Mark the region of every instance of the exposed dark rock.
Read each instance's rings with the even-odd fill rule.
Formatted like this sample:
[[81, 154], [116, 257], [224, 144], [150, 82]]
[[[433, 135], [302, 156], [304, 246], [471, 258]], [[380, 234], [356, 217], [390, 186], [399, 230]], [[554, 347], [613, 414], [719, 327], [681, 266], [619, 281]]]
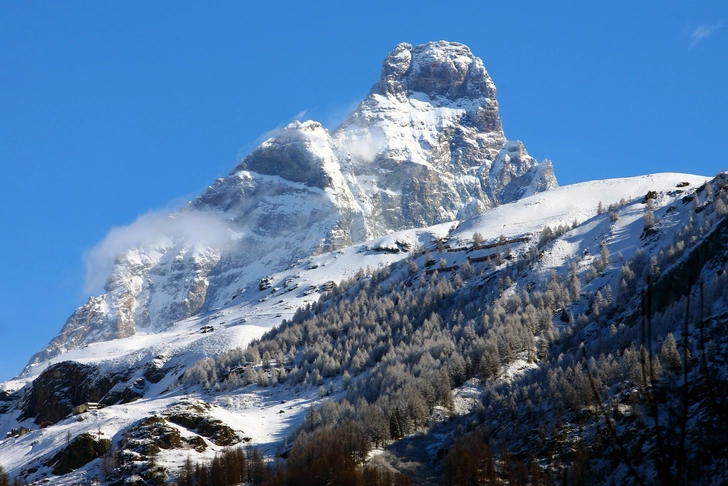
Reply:
[[186, 401], [172, 408], [172, 409], [166, 417], [171, 422], [196, 432], [200, 435], [208, 438], [215, 444], [219, 446], [228, 446], [237, 444], [243, 440], [242, 435], [221, 421], [205, 413], [207, 409], [202, 405], [196, 402]]
[[31, 391], [24, 403], [21, 419], [34, 418], [36, 425], [48, 421], [56, 423], [69, 415], [74, 407], [87, 402], [99, 402], [110, 389], [121, 379], [117, 376], [103, 375], [99, 373], [97, 367], [69, 361], [64, 361], [50, 367], [34, 380], [31, 386]]
[[204, 418], [200, 415], [190, 413], [178, 412], [167, 416], [167, 419], [171, 422], [184, 427], [191, 430], [195, 430]]
[[117, 465], [108, 473], [107, 479], [110, 485], [160, 485], [167, 484], [169, 478], [165, 469], [155, 463], [154, 457], [162, 450], [177, 449], [192, 447], [199, 452], [204, 451], [206, 447], [202, 438], [183, 439], [178, 429], [170, 425], [164, 417], [152, 416], [138, 422], [127, 429], [123, 434], [119, 446]]
[[111, 448], [111, 440], [107, 439], [99, 439], [88, 433], [84, 433], [76, 437], [64, 448], [53, 457], [50, 462], [53, 466], [52, 473], [58, 475], [67, 474], [106, 454]]
[[191, 447], [198, 452], [204, 452], [207, 448], [207, 444], [203, 438], [199, 436], [195, 436], [190, 438], [184, 438], [183, 440]]
[[219, 446], [229, 446], [237, 444], [242, 441], [242, 437], [233, 429], [218, 419], [210, 418], [205, 418], [198, 426], [197, 430], [200, 435], [207, 437], [214, 443]]
[[131, 388], [125, 387], [121, 390], [111, 390], [108, 394], [104, 396], [100, 403], [104, 405], [109, 405], [130, 403], [140, 399], [144, 396], [141, 393]]
[[328, 183], [326, 175], [317, 157], [312, 157], [308, 145], [310, 141], [306, 136], [306, 132], [321, 129], [321, 123], [307, 122], [299, 125], [297, 130], [285, 130], [269, 142], [264, 143], [244, 159], [238, 167], [244, 169], [267, 175], [276, 175], [290, 181], [303, 183], [309, 186], [324, 189]]
[[11, 429], [7, 434], [7, 437], [19, 437], [25, 435], [31, 431], [27, 428], [22, 426], [20, 427]]
[[125, 432], [121, 444], [122, 449], [130, 450], [147, 457], [154, 456], [162, 449], [182, 448], [182, 441], [179, 430], [169, 425], [165, 419], [161, 417], [154, 416], [143, 420], [132, 427]]
[[145, 369], [143, 375], [150, 383], [157, 383], [163, 379], [166, 375], [166, 370], [164, 370], [163, 363], [159, 360], [155, 359], [150, 361], [145, 365]]

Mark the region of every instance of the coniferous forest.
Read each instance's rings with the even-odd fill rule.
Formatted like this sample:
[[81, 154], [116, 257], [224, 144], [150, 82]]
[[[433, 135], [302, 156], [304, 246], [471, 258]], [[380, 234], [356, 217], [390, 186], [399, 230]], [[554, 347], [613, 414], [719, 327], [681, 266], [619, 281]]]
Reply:
[[[249, 386], [319, 387], [319, 396], [332, 398], [311, 409], [276, 463], [271, 458], [271, 472], [266, 484], [404, 484], [417, 480], [363, 465], [370, 452], [411, 435], [449, 430], [431, 464], [443, 485], [486, 484], [592, 484], [613, 481], [637, 484], [690, 484], [724, 475], [728, 442], [725, 318], [728, 300], [726, 281], [726, 196], [721, 177], [701, 188], [705, 200], [689, 199], [693, 214], [688, 223], [673, 234], [671, 246], [648, 258], [640, 248], [632, 259], [609, 254], [605, 244], [584, 273], [572, 261], [568, 275], [553, 273], [542, 281], [523, 282], [524, 274], [538, 266], [542, 250], [571, 227], [545, 228], [538, 243], [515, 253], [503, 241], [491, 259], [451, 269], [436, 266], [437, 251], [446, 251], [441, 241], [431, 249], [415, 248], [410, 259], [391, 268], [360, 273], [248, 347], [199, 362], [181, 378], [186, 386], [227, 389]], [[483, 388], [482, 401], [467, 415], [455, 417], [453, 391], [474, 379]], [[618, 268], [618, 285], [591, 286], [610, 266]], [[649, 238], [655, 224], [650, 198], [645, 198], [644, 238]], [[616, 222], [623, 201], [600, 211]], [[514, 366], [528, 371], [513, 373]]]

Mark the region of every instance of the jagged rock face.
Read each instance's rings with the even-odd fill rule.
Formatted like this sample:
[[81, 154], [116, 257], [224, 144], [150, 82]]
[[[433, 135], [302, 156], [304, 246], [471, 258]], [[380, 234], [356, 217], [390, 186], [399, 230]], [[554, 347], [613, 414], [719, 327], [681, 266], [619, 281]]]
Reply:
[[[363, 216], [341, 172], [338, 158], [334, 152], [333, 142], [327, 131], [317, 122], [308, 121], [304, 123], [293, 122], [274, 138], [267, 140], [248, 156], [225, 179], [220, 179], [189, 206], [194, 210], [223, 211], [237, 227], [262, 238], [276, 238], [293, 236], [304, 241], [309, 231], [319, 242], [323, 236], [325, 243], [322, 249], [328, 250], [338, 248], [366, 238]], [[307, 248], [302, 252], [310, 254], [311, 249]]]
[[484, 67], [482, 61], [471, 53], [468, 47], [462, 44], [440, 41], [413, 47], [405, 43], [399, 44], [386, 58], [383, 65], [380, 81], [374, 86], [371, 92], [386, 96], [393, 96], [404, 102], [415, 92], [425, 94], [438, 105], [443, 106], [470, 100], [478, 104], [468, 115], [470, 124], [485, 132], [502, 132], [496, 97], [496, 87]]
[[53, 466], [52, 472], [56, 475], [68, 474], [74, 470], [83, 466], [95, 459], [102, 457], [111, 449], [112, 441], [109, 439], [98, 439], [87, 432], [79, 436], [74, 438], [67, 446], [55, 455], [50, 461]]
[[248, 170], [260, 174], [278, 176], [292, 182], [299, 182], [311, 187], [323, 189], [331, 185], [331, 181], [327, 179], [327, 175], [323, 165], [334, 161], [324, 159], [333, 157], [330, 148], [330, 139], [327, 133], [320, 124], [313, 122], [303, 124], [299, 122], [290, 126], [274, 138], [267, 140], [239, 164], [236, 170]]
[[168, 324], [184, 318], [198, 311], [206, 302], [209, 286], [208, 275], [218, 266], [221, 256], [221, 249], [190, 244], [184, 241], [158, 243], [144, 247], [132, 248], [117, 257], [113, 270], [106, 283], [103, 295], [90, 298], [88, 302], [76, 310], [67, 321], [59, 334], [47, 346], [32, 357], [29, 364], [39, 363], [70, 349], [89, 343], [133, 336], [139, 330], [161, 330]]
[[504, 144], [493, 164], [491, 171], [500, 174], [501, 178], [490, 178], [488, 182], [492, 193], [501, 201], [506, 202], [514, 201], [537, 193], [558, 187], [554, 172], [552, 163], [547, 160], [539, 164], [528, 154], [523, 144], [518, 141], [509, 141]]
[[241, 433], [236, 431], [221, 421], [210, 416], [206, 412], [209, 408], [209, 404], [202, 402], [184, 400], [171, 407], [165, 416], [168, 421], [176, 424], [195, 432], [201, 436], [205, 437], [218, 446], [231, 446], [239, 443], [244, 439]]
[[34, 418], [35, 423], [39, 424], [46, 422], [56, 423], [70, 414], [73, 408], [86, 402], [98, 402], [112, 388], [119, 378], [114, 376], [106, 376], [99, 373], [97, 367], [73, 362], [61, 362], [44, 371], [33, 383], [30, 392], [23, 406], [23, 418]]
[[419, 46], [400, 44], [385, 59], [380, 80], [375, 84], [367, 97], [332, 136], [345, 152], [348, 163], [344, 167], [355, 187], [354, 192], [361, 207], [365, 209], [369, 232], [376, 236], [395, 230], [428, 225], [465, 218], [491, 207], [520, 198], [517, 186], [530, 193], [558, 186], [549, 162], [540, 165], [528, 155], [521, 144], [517, 154], [512, 154], [501, 127], [495, 86], [479, 58], [475, 57], [465, 45], [455, 43], [435, 42]]
[[[171, 224], [190, 220], [202, 228], [192, 237], [175, 233], [132, 247], [118, 257], [101, 296], [92, 298], [70, 317], [60, 334], [30, 361], [34, 364], [86, 343], [129, 337], [141, 329], [155, 332], [165, 330], [178, 320], [229, 303], [234, 296], [257, 282], [264, 275], [285, 269], [291, 262], [405, 228], [421, 227], [470, 217], [488, 208], [557, 186], [550, 161], [537, 163], [519, 142], [508, 142], [503, 134], [494, 84], [481, 62], [465, 45], [441, 41], [415, 46], [400, 43], [384, 60], [381, 76], [359, 107], [331, 134], [317, 122], [294, 122], [242, 160], [235, 169], [170, 218]], [[216, 238], [202, 238], [211, 224], [218, 229]]]

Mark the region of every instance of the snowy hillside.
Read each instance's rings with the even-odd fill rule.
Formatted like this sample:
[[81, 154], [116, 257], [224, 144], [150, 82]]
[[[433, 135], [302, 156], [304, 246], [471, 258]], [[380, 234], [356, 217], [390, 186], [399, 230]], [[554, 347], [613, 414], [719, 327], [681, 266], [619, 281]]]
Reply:
[[[298, 261], [283, 271], [272, 273], [257, 285], [246, 289], [225, 305], [177, 322], [160, 332], [138, 332], [129, 337], [84, 345], [26, 369], [21, 376], [2, 385], [6, 397], [13, 397], [0, 423], [2, 436], [22, 426], [31, 430], [27, 435], [0, 441], [0, 453], [4, 467], [14, 474], [29, 470], [29, 463], [41, 466], [32, 478], [51, 472], [42, 466], [54, 452], [62, 448], [67, 432], [74, 436], [87, 432], [120, 439], [125, 430], [147, 417], [166, 414], [170, 408], [191, 399], [212, 404], [209, 413], [273, 455], [289, 433], [304, 419], [309, 405], [322, 401], [318, 386], [291, 383], [274, 386], [251, 386], [224, 391], [213, 378], [204, 386], [215, 394], [180, 385], [180, 379], [197, 361], [241, 349], [283, 320], [293, 318], [296, 309], [312, 304], [342, 281], [353, 280], [392, 266], [395, 280], [408, 273], [395, 263], [412, 259], [422, 268], [423, 279], [431, 273], [427, 268], [437, 269], [444, 275], [453, 275], [466, 264], [490, 268], [493, 254], [511, 252], [519, 261], [535, 250], [545, 227], [568, 227], [568, 232], [550, 243], [530, 272], [514, 282], [517, 287], [546, 280], [553, 269], [566, 276], [571, 262], [578, 261], [580, 272], [586, 274], [590, 262], [599, 256], [603, 240], [612, 254], [628, 260], [645, 244], [640, 238], [643, 232], [644, 198], [649, 191], [656, 193], [654, 211], [664, 232], [684, 224], [689, 210], [667, 212], [668, 208], [681, 205], [680, 200], [705, 182], [706, 178], [681, 174], [658, 174], [641, 177], [592, 182], [568, 186], [500, 206], [468, 220], [401, 232]], [[92, 374], [119, 377], [99, 401], [117, 399], [124, 390], [133, 390], [135, 402], [117, 403], [85, 415], [82, 423], [72, 416], [42, 430], [31, 417], [22, 420], [32, 382], [48, 370], [70, 361], [92, 366]], [[157, 460], [174, 471], [190, 452], [171, 451], [162, 453]], [[99, 475], [100, 465], [93, 461], [57, 484], [70, 484], [84, 475]], [[615, 280], [619, 267], [613, 255], [611, 269], [600, 281]], [[195, 453], [196, 461], [211, 457], [220, 447], [213, 444], [203, 453]], [[621, 202], [617, 221], [610, 221], [609, 204]], [[652, 244], [651, 253], [673, 241], [667, 238]], [[481, 248], [473, 248], [473, 233], [479, 233], [483, 241]], [[423, 250], [428, 250], [435, 264], [429, 268]], [[331, 381], [334, 391], [342, 388], [340, 377]], [[150, 381], [150, 369], [160, 372], [154, 379]], [[598, 215], [600, 201], [606, 211]], [[191, 432], [177, 425], [183, 435]]]

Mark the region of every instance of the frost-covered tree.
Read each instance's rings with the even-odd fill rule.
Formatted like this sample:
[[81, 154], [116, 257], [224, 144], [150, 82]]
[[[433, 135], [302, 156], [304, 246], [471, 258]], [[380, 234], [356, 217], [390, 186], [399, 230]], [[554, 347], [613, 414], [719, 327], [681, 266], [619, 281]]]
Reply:
[[483, 235], [479, 232], [475, 232], [472, 237], [473, 241], [473, 246], [474, 248], [478, 248], [483, 244], [484, 240], [484, 239]]
[[717, 216], [720, 217], [724, 217], [727, 213], [728, 215], [728, 209], [723, 201], [724, 200], [720, 197], [716, 197], [714, 210]]
[[600, 252], [601, 266], [600, 264], [601, 269], [599, 270], [603, 270], [608, 266], [610, 253], [607, 245], [605, 241], [602, 241], [602, 242], [600, 246]]
[[415, 275], [419, 269], [418, 265], [414, 259], [409, 259], [407, 264], [408, 268], [408, 271], [410, 275]]
[[425, 257], [425, 264], [426, 266], [430, 266], [434, 264], [434, 259], [432, 255], [429, 251], [426, 251], [424, 255]]
[[484, 351], [480, 358], [479, 373], [482, 378], [487, 380], [496, 377], [498, 373], [500, 365], [500, 355], [497, 344], [493, 340], [489, 340]]
[[660, 355], [668, 370], [675, 372], [679, 371], [682, 367], [682, 361], [676, 345], [676, 342], [672, 333], [668, 333], [662, 345]]
[[545, 247], [554, 237], [554, 233], [550, 226], [546, 225], [542, 231], [540, 235], [538, 247], [541, 248]]
[[643, 218], [644, 230], [648, 230], [654, 227], [655, 223], [655, 219], [653, 211], [648, 207], [645, 212]]
[[469, 260], [466, 260], [460, 268], [460, 275], [461, 273], [463, 279], [466, 280], [472, 279], [475, 273], [475, 272], [473, 267]]

